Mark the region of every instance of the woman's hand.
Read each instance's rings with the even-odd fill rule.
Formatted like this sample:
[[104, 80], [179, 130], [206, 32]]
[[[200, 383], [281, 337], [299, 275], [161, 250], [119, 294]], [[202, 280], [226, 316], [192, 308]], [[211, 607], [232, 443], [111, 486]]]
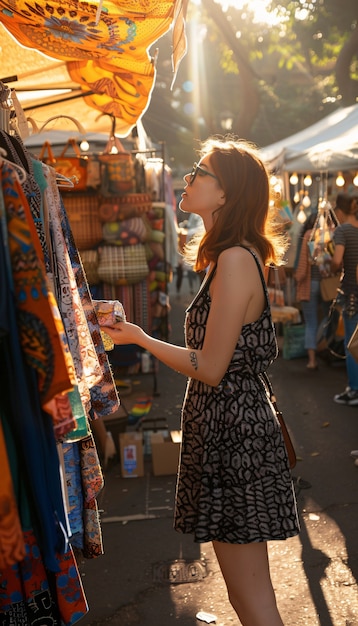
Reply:
[[121, 321], [111, 327], [101, 327], [112, 339], [116, 345], [121, 345], [134, 344], [141, 345], [140, 339], [144, 339], [144, 332], [139, 326], [125, 321]]

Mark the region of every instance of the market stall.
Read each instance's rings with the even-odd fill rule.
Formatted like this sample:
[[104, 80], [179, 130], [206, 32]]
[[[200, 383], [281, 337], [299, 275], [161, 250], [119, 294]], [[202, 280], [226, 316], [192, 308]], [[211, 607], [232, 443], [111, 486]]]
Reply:
[[[36, 623], [74, 624], [89, 611], [76, 560], [78, 555], [91, 559], [104, 554], [97, 498], [103, 487], [102, 469], [92, 431], [95, 423], [119, 410], [120, 400], [104, 339], [102, 320], [110, 315], [115, 320], [115, 308], [100, 316], [100, 300], [124, 302], [127, 315], [161, 338], [167, 336], [167, 285], [173, 236], [170, 174], [165, 163], [163, 147], [123, 146], [118, 136], [126, 137], [139, 122], [148, 105], [155, 82], [155, 60], [148, 55], [148, 46], [173, 27], [174, 73], [185, 50], [184, 23], [185, 2], [173, 0], [126, 4], [125, 10], [117, 1], [73, 2], [0, 2], [1, 40], [3, 75], [0, 80], [1, 274], [0, 346], [3, 369], [0, 384], [0, 466], [2, 474], [0, 536], [1, 623], [30, 626]], [[113, 125], [105, 146], [85, 153], [72, 133], [59, 152], [43, 137], [39, 152], [25, 145], [26, 140], [55, 116], [60, 121], [76, 115], [86, 133], [108, 132], [108, 114]], [[14, 88], [35, 92], [48, 89], [48, 95], [32, 93], [32, 109], [25, 113]], [[78, 114], [74, 113], [74, 103], [81, 103]]]
[[303, 223], [312, 211], [317, 211], [320, 201], [329, 201], [333, 204], [338, 191], [345, 191], [353, 194], [358, 192], [358, 104], [350, 107], [340, 108], [313, 125], [293, 135], [261, 149], [261, 154], [271, 171], [275, 173], [281, 188], [281, 196], [291, 209], [293, 217], [290, 233], [292, 241], [288, 256], [288, 267], [293, 267], [296, 251], [297, 238]]

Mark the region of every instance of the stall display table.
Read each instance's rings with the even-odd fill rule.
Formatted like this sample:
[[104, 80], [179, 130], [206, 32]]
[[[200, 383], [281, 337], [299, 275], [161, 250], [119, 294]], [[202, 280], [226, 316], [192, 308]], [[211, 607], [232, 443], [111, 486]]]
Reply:
[[272, 319], [274, 323], [281, 323], [286, 324], [284, 323], [296, 324], [300, 323], [301, 317], [299, 309], [291, 306], [272, 306], [271, 311]]

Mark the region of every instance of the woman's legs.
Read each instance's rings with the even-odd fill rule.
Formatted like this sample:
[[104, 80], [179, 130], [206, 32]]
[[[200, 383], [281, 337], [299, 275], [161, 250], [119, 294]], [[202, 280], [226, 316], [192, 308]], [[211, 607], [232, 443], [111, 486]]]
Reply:
[[214, 541], [213, 546], [227, 587], [229, 599], [243, 626], [284, 626], [277, 608], [275, 595], [271, 581], [266, 543], [232, 544]]
[[318, 323], [318, 310], [320, 299], [320, 286], [319, 281], [311, 281], [310, 301], [301, 301], [301, 303], [305, 324], [305, 346], [308, 356], [308, 362], [307, 366], [312, 369], [317, 367], [316, 355]]
[[358, 313], [350, 318], [344, 311], [343, 313], [344, 331], [345, 335], [344, 340], [346, 352], [346, 367], [348, 378], [348, 385], [351, 390], [358, 391], [358, 363], [347, 349], [347, 345], [355, 329], [358, 322]]

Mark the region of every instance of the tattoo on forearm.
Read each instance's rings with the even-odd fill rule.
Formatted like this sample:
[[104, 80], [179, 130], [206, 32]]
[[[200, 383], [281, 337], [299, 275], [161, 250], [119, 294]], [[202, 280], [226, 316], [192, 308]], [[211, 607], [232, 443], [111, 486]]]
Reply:
[[190, 360], [193, 367], [196, 371], [198, 369], [198, 365], [196, 353], [194, 352], [190, 352]]

